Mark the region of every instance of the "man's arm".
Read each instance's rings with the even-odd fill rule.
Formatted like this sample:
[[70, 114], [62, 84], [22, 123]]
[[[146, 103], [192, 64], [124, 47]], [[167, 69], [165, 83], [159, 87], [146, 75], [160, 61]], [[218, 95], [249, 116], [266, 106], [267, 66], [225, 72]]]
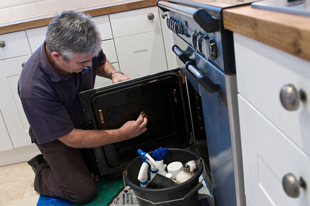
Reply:
[[[111, 63], [107, 60], [106, 60], [105, 64], [104, 64], [98, 68], [97, 73], [98, 76], [109, 78], [109, 74], [113, 71], [117, 71], [116, 70]], [[120, 73], [113, 73], [112, 78], [112, 82], [115, 83], [127, 80], [129, 80], [130, 79], [126, 76]]]
[[64, 136], [58, 139], [65, 144], [70, 147], [79, 148], [92, 148], [101, 146], [133, 138], [143, 133], [147, 130], [146, 126], [147, 124], [147, 120], [144, 116], [140, 116], [136, 121], [129, 121], [125, 123], [122, 127], [118, 129], [106, 130], [86, 130], [74, 129], [68, 134]]

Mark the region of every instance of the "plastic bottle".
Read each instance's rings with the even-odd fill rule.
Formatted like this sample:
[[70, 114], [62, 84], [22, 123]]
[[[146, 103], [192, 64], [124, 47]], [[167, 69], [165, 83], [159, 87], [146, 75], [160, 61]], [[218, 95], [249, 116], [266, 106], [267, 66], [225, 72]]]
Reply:
[[164, 155], [167, 154], [168, 154], [168, 148], [160, 148], [153, 151], [152, 156], [156, 162], [158, 166], [159, 171], [157, 172], [160, 174], [164, 176], [166, 175], [166, 170], [165, 172], [166, 165], [163, 160], [164, 159]]
[[[146, 161], [150, 164], [151, 168], [150, 173], [151, 171], [151, 179], [153, 179], [153, 177], [157, 174], [159, 170], [157, 169], [159, 168], [157, 163], [156, 162], [149, 154], [144, 152], [140, 149], [139, 148], [137, 152], [140, 154], [141, 158], [142, 157], [143, 162]], [[141, 168], [143, 166], [142, 164]]]
[[148, 182], [148, 177], [147, 173], [148, 171], [148, 167], [149, 167], [147, 162], [145, 161], [143, 161], [142, 166], [141, 166], [139, 171], [138, 178], [137, 178], [140, 182], [140, 186], [144, 188], [146, 187], [149, 181]]
[[190, 166], [186, 164], [184, 166], [183, 164], [182, 171], [177, 174], [176, 179], [176, 183], [180, 184], [190, 179], [193, 175], [190, 171]]

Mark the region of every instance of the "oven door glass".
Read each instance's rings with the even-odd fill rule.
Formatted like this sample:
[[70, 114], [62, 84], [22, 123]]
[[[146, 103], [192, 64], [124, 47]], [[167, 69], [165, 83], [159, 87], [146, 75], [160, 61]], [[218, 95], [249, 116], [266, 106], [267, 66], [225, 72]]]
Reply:
[[99, 166], [102, 175], [116, 172], [117, 171], [122, 171], [129, 162], [138, 156], [137, 150], [141, 149], [146, 152], [149, 152], [160, 147], [179, 148], [183, 148], [187, 146], [190, 138], [191, 128], [188, 105], [186, 87], [179, 74], [179, 70], [173, 70], [139, 78], [83, 92], [80, 95], [82, 105], [87, 125], [89, 129], [102, 130], [115, 129], [119, 128], [126, 122], [130, 120], [136, 120], [143, 110], [147, 115], [148, 123], [146, 132], [135, 138], [121, 142], [107, 145], [95, 149], [95, 152]]

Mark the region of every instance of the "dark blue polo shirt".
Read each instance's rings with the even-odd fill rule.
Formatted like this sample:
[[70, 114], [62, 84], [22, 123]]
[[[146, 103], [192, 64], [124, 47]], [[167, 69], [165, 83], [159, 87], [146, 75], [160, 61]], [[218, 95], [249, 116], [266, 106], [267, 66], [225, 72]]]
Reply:
[[71, 132], [75, 128], [82, 126], [85, 120], [79, 97], [79, 92], [92, 89], [94, 86], [97, 69], [106, 62], [106, 58], [102, 50], [97, 56], [92, 59], [92, 68], [84, 68], [81, 72], [68, 75], [61, 74], [51, 67], [47, 59], [45, 52], [45, 43], [43, 43], [29, 59], [23, 68], [19, 81], [19, 94], [23, 107], [25, 113], [29, 123], [36, 137], [39, 144], [47, 143], [55, 140]]

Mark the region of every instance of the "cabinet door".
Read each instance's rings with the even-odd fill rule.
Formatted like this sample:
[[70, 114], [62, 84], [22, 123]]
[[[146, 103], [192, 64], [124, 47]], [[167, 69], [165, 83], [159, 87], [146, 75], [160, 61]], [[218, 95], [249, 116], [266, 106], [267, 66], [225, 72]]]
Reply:
[[301, 188], [299, 198], [292, 198], [286, 195], [282, 186], [282, 179], [287, 173], [291, 173], [295, 175], [298, 180], [302, 176], [307, 183], [310, 181], [310, 158], [293, 142], [281, 131], [276, 127], [253, 106], [239, 94], [238, 96], [240, 120], [243, 160], [245, 184], [245, 191], [248, 202], [254, 206], [308, 206], [310, 203], [310, 191], [302, 189]]
[[167, 70], [167, 66], [165, 56], [165, 51], [163, 45], [162, 35], [160, 30], [157, 31], [144, 33], [125, 37], [115, 38], [115, 42], [119, 63], [120, 68], [128, 77], [133, 78], [155, 73], [162, 71]]
[[0, 41], [4, 41], [5, 45], [3, 48], [0, 48], [0, 59], [6, 59], [10, 58], [24, 55], [31, 54], [25, 31], [21, 31], [19, 32], [15, 32], [7, 34], [0, 35]]
[[[176, 55], [172, 50], [172, 46], [174, 45], [174, 41], [173, 38], [180, 38], [178, 37], [173, 37], [176, 36], [167, 26], [167, 16], [165, 19], [161, 18], [162, 31], [163, 35], [163, 40], [165, 49], [166, 57], [167, 61], [168, 69], [173, 69], [178, 68], [177, 60], [177, 56]], [[159, 12], [163, 12], [160, 10], [159, 8]]]
[[111, 39], [113, 38], [111, 28], [109, 19], [108, 15], [103, 15], [105, 16], [93, 17], [93, 20], [97, 26], [99, 31], [101, 35], [101, 39], [104, 40]]
[[29, 43], [32, 53], [34, 53], [44, 41], [45, 39], [45, 35], [47, 28], [48, 27], [41, 27], [37, 28], [26, 30], [27, 35]]
[[12, 143], [11, 142], [10, 137], [7, 130], [3, 117], [1, 109], [0, 110], [0, 151], [8, 150], [13, 149]]
[[[113, 83], [112, 82], [110, 79], [98, 76], [96, 76], [96, 78], [94, 88], [97, 88], [102, 87]], [[118, 63], [112, 63], [113, 67], [117, 70], [119, 70], [119, 68]]]
[[[310, 156], [310, 105], [309, 101], [310, 87], [310, 62], [301, 59], [246, 37], [239, 34], [234, 33], [237, 77], [238, 92], [267, 118], [287, 136], [293, 141]], [[281, 88], [288, 84], [292, 84], [298, 91], [301, 89], [306, 93], [308, 100], [303, 102], [299, 100], [299, 107], [294, 111], [289, 111], [284, 108], [281, 103], [280, 96]]]
[[[110, 17], [111, 25], [114, 37], [121, 37], [125, 36], [138, 34], [146, 32], [154, 31], [159, 30], [161, 29], [159, 20], [157, 7], [148, 7], [150, 8], [146, 8], [140, 9], [124, 12], [117, 13], [109, 15]], [[154, 18], [148, 18], [150, 14]]]
[[29, 145], [31, 144], [30, 138], [28, 134], [29, 125], [24, 113], [18, 94], [17, 89], [17, 85], [22, 68], [22, 63], [27, 61], [30, 55], [0, 61], [0, 86], [1, 90], [0, 92], [1, 96], [0, 101], [0, 106], [5, 123], [11, 138], [12, 143], [14, 148]]
[[109, 63], [114, 63], [118, 61], [117, 58], [116, 52], [113, 40], [105, 40], [107, 41], [102, 41], [101, 45], [102, 49], [106, 56], [106, 58], [111, 62]]

